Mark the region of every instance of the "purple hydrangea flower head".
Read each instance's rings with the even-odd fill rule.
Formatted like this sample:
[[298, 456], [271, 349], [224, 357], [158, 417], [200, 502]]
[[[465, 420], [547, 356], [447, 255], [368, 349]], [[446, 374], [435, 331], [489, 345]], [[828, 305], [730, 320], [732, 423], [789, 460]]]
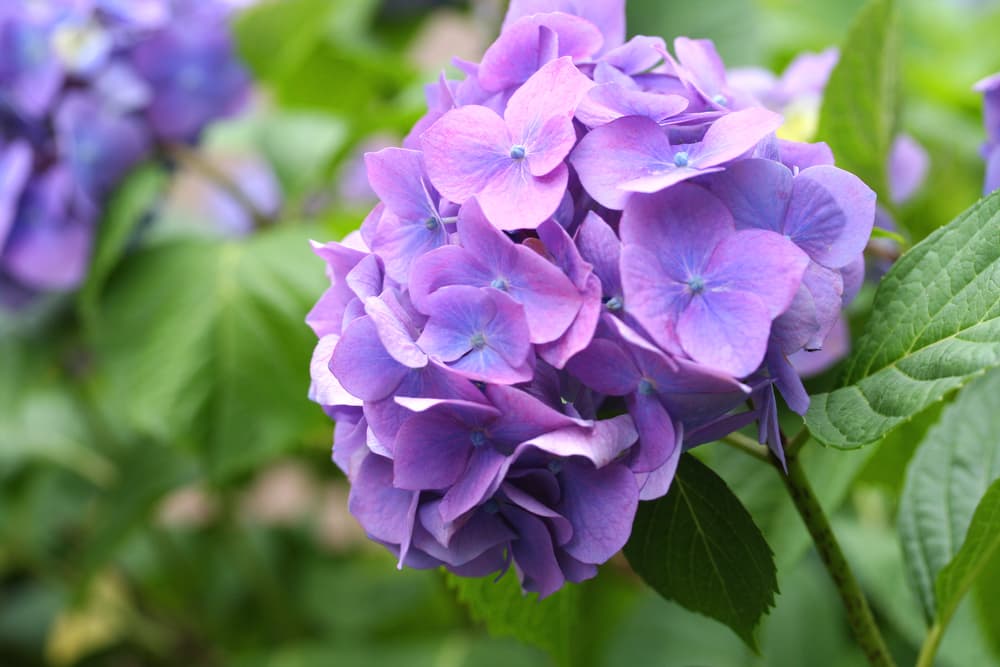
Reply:
[[228, 9], [217, 0], [196, 3], [185, 0], [35, 0], [2, 4], [0, 11], [0, 271], [6, 293], [22, 295], [75, 289], [86, 274], [96, 224], [112, 191], [138, 162], [163, 151], [164, 143], [193, 141], [207, 122], [231, 112], [246, 91], [248, 80], [233, 51], [225, 21]]
[[[779, 139], [783, 118], [731, 81], [711, 42], [680, 38], [671, 57], [660, 38], [640, 36], [624, 42], [622, 1], [514, 0], [501, 33], [479, 63], [457, 62], [463, 80], [441, 79], [427, 89], [428, 111], [399, 147], [367, 154], [368, 179], [380, 200], [357, 231], [339, 244], [315, 245], [332, 283], [307, 318], [320, 337], [312, 361], [310, 395], [336, 420], [334, 460], [351, 481], [350, 510], [369, 534], [410, 568], [444, 567], [461, 576], [479, 576], [513, 569], [523, 589], [549, 595], [565, 583], [587, 579], [627, 541], [638, 502], [668, 493], [682, 452], [756, 423], [758, 436], [782, 460], [777, 389], [792, 410], [803, 412], [809, 398], [789, 357], [822, 344], [861, 281], [864, 250], [875, 214], [874, 194], [855, 177], [835, 167], [828, 146]], [[787, 73], [786, 94], [807, 83], [804, 64]]]

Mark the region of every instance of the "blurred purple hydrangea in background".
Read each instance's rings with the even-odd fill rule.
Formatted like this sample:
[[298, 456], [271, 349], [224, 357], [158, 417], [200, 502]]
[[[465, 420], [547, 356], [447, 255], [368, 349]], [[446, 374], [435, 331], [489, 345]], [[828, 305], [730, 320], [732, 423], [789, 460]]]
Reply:
[[44, 0], [37, 2], [6, 2], [0, 9], [0, 304], [17, 305], [34, 294], [75, 289], [86, 275], [96, 229], [108, 196], [131, 168], [169, 144], [195, 142], [205, 125], [238, 109], [248, 93], [249, 77], [235, 56], [228, 29], [228, 3], [215, 0]]
[[980, 81], [975, 86], [975, 90], [982, 93], [984, 97], [984, 105], [983, 116], [987, 137], [987, 141], [983, 148], [983, 156], [986, 162], [986, 173], [984, 185], [984, 195], [1000, 188], [1000, 72]]
[[[402, 145], [367, 154], [368, 178], [380, 201], [360, 228], [341, 243], [315, 244], [332, 284], [307, 318], [319, 338], [313, 359], [311, 396], [336, 420], [334, 459], [352, 482], [350, 509], [369, 535], [397, 555], [400, 567], [445, 567], [460, 575], [478, 576], [514, 568], [524, 590], [550, 595], [568, 581], [584, 581], [627, 542], [638, 502], [667, 493], [682, 451], [757, 422], [760, 437], [782, 461], [775, 389], [795, 412], [804, 413], [810, 401], [788, 357], [821, 346], [859, 285], [876, 208], [875, 193], [855, 176], [834, 166], [830, 148], [781, 137], [782, 117], [730, 78], [711, 41], [678, 38], [671, 54], [662, 38], [640, 36], [624, 41], [624, 1], [513, 0], [500, 36], [478, 63], [458, 62], [463, 80], [442, 79], [428, 87], [429, 110]], [[796, 94], [792, 79], [767, 101], [783, 109]]]

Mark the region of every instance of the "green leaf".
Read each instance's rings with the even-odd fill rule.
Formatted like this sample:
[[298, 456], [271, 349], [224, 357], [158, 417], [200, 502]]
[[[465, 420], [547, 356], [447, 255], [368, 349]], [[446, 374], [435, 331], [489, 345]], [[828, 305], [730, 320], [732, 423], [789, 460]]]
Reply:
[[633, 527], [633, 532], [624, 552], [634, 570], [658, 593], [690, 609], [725, 623], [753, 649], [758, 650], [754, 629], [772, 606], [777, 588], [776, 570], [771, 550], [747, 511], [721, 478], [705, 465], [690, 455], [683, 455], [669, 493], [659, 500], [641, 503]]
[[818, 137], [830, 145], [839, 166], [858, 175], [884, 198], [888, 198], [886, 167], [891, 146], [896, 130], [899, 81], [899, 19], [894, 0], [871, 0], [858, 15], [840, 49], [840, 60], [831, 75], [823, 97], [823, 103], [820, 113]]
[[303, 441], [313, 427], [320, 443], [328, 438], [328, 425], [321, 412], [305, 398], [309, 384], [309, 358], [316, 339], [302, 320], [323, 290], [325, 280], [321, 262], [311, 256], [305, 228], [291, 228], [260, 233], [246, 240], [221, 242], [204, 239], [179, 240], [146, 249], [127, 258], [103, 301], [92, 341], [101, 370], [96, 388], [109, 415], [156, 439], [190, 444], [203, 454], [207, 470], [217, 478], [249, 469]]
[[575, 664], [575, 644], [580, 642], [577, 631], [581, 625], [581, 587], [569, 584], [545, 599], [539, 600], [536, 594], [523, 594], [516, 577], [509, 573], [498, 581], [488, 578], [471, 579], [446, 574], [448, 584], [455, 590], [458, 597], [468, 608], [473, 619], [485, 624], [491, 634], [498, 637], [509, 636], [547, 651], [559, 665], [569, 667]]
[[947, 226], [936, 231], [900, 259], [881, 282], [866, 329], [847, 364], [844, 386], [830, 393], [815, 395], [805, 420], [813, 436], [824, 443], [841, 448], [854, 448], [874, 442], [985, 370], [1000, 364], [1000, 193], [994, 193], [972, 207]]
[[[960, 571], [951, 569], [944, 586], [942, 577], [961, 550], [966, 551], [962, 543], [982, 542], [982, 527], [973, 532], [970, 528], [974, 513], [991, 484], [1000, 478], [1000, 443], [997, 439], [1000, 410], [1000, 372], [993, 372], [968, 385], [943, 412], [940, 422], [928, 431], [909, 467], [899, 511], [899, 529], [909, 576], [921, 600], [927, 619], [940, 618], [941, 611], [954, 611], [954, 594], [962, 588], [959, 584], [966, 567]], [[1000, 519], [1000, 504], [993, 506], [987, 503], [981, 508], [986, 514], [976, 519], [980, 523]], [[1000, 541], [1000, 525], [994, 530], [994, 536]], [[993, 490], [993, 501], [997, 502], [1000, 491]]]
[[991, 485], [977, 507], [961, 548], [952, 561], [939, 572], [935, 584], [935, 593], [937, 601], [936, 614], [937, 622], [943, 626], [947, 625], [965, 594], [992, 560], [994, 555], [1000, 552], [1000, 479], [996, 479]]
[[134, 233], [144, 218], [152, 212], [157, 198], [162, 194], [167, 182], [167, 175], [158, 164], [146, 163], [133, 170], [117, 188], [106, 209], [98, 229], [92, 263], [85, 282], [79, 293], [79, 304], [84, 317], [92, 318], [98, 297], [114, 267], [123, 255]]

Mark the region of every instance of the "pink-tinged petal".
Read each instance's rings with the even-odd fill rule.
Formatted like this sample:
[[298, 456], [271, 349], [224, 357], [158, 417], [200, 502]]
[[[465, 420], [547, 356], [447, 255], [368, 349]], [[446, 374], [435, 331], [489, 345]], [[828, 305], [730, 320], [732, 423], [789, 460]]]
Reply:
[[634, 474], [623, 465], [610, 465], [596, 469], [587, 464], [567, 460], [559, 476], [563, 494], [558, 510], [569, 519], [573, 527], [573, 538], [563, 546], [567, 553], [585, 563], [600, 564], [608, 560], [623, 547], [629, 538], [635, 513], [637, 509], [639, 492]]
[[[566, 56], [574, 60], [588, 58], [598, 51], [603, 43], [603, 37], [598, 29], [590, 22], [575, 16], [558, 12], [548, 12], [525, 16], [509, 24], [494, 43], [485, 51], [478, 70], [478, 82], [487, 91], [501, 91], [525, 82], [545, 64], [549, 58]], [[551, 46], [557, 47], [553, 53]]]
[[523, 17], [549, 12], [560, 12], [580, 17], [599, 27], [604, 36], [604, 50], [616, 48], [624, 42], [626, 31], [625, 0], [532, 0], [512, 0], [504, 20], [502, 31], [506, 33], [514, 22]]
[[666, 49], [666, 44], [661, 37], [638, 35], [632, 38], [626, 43], [607, 51], [603, 56], [599, 64], [605, 63], [628, 75], [635, 75], [652, 69], [664, 59], [660, 53]]
[[638, 433], [631, 417], [627, 415], [620, 415], [614, 418], [596, 421], [592, 427], [572, 426], [545, 433], [524, 442], [518, 448], [519, 452], [528, 447], [533, 447], [558, 457], [567, 458], [573, 456], [585, 457], [596, 467], [601, 468], [611, 463], [636, 442]]
[[595, 128], [626, 116], [643, 116], [660, 123], [684, 111], [689, 103], [687, 99], [678, 95], [667, 95], [627, 89], [618, 83], [609, 82], [593, 88], [580, 104], [576, 114], [577, 119], [588, 127]]
[[602, 394], [617, 396], [623, 396], [635, 391], [641, 376], [635, 365], [619, 344], [604, 338], [595, 338], [589, 346], [571, 359], [567, 366], [568, 371], [586, 385]]
[[421, 368], [428, 364], [427, 354], [414, 343], [413, 333], [383, 299], [376, 297], [371, 297], [365, 300], [365, 311], [376, 328], [379, 339], [385, 347], [387, 351], [395, 360], [409, 368]]
[[737, 377], [745, 377], [758, 368], [763, 360], [770, 331], [771, 316], [767, 307], [759, 297], [752, 293], [723, 291], [712, 293], [707, 292], [693, 299], [682, 314], [677, 325], [677, 334], [684, 351], [697, 362], [729, 373]]
[[379, 295], [382, 291], [384, 282], [381, 261], [376, 255], [371, 254], [366, 256], [352, 269], [346, 274], [345, 281], [348, 287], [361, 299]]
[[555, 548], [549, 530], [541, 520], [515, 507], [506, 505], [502, 510], [504, 516], [518, 534], [518, 538], [512, 542], [510, 547], [523, 590], [539, 593], [539, 597], [543, 598], [554, 593], [561, 588], [565, 580], [554, 552]]
[[390, 395], [397, 388], [409, 369], [397, 361], [388, 353], [378, 337], [377, 329], [369, 316], [355, 319], [345, 330], [333, 353], [330, 362], [330, 368], [345, 390], [366, 401], [377, 401]]
[[598, 203], [610, 209], [621, 210], [629, 196], [628, 192], [619, 188], [622, 183], [649, 176], [655, 176], [675, 169], [673, 153], [665, 133], [653, 120], [643, 117], [625, 117], [590, 131], [579, 143], [570, 156], [570, 161], [576, 170], [585, 189]]
[[533, 229], [556, 212], [565, 194], [568, 182], [568, 169], [565, 164], [560, 164], [547, 175], [540, 177], [532, 176], [528, 171], [525, 164], [521, 164], [499, 173], [479, 194], [479, 200], [483, 211], [492, 224], [503, 230]]
[[448, 490], [441, 501], [440, 512], [443, 520], [447, 522], [454, 521], [483, 502], [495, 493], [501, 482], [501, 472], [504, 468], [508, 458], [487, 444], [473, 449], [466, 468], [461, 477]]
[[362, 400], [347, 391], [330, 369], [331, 359], [340, 337], [335, 334], [329, 334], [320, 339], [315, 347], [310, 365], [311, 383], [309, 391], [309, 399], [323, 406], [362, 406]]
[[561, 117], [549, 117], [537, 130], [528, 134], [522, 143], [526, 150], [524, 161], [530, 174], [537, 177], [544, 176], [561, 165], [576, 143], [576, 132], [571, 118]]
[[402, 424], [397, 435], [393, 452], [393, 485], [400, 489], [419, 490], [446, 489], [457, 482], [466, 470], [468, 461], [474, 449], [471, 437], [472, 429], [447, 412], [439, 410], [413, 415]]
[[820, 166], [804, 170], [795, 179], [786, 225], [786, 233], [816, 261], [830, 268], [839, 268], [849, 263], [865, 248], [874, 225], [876, 194], [852, 173], [830, 166]]
[[408, 219], [426, 219], [435, 213], [429, 189], [423, 178], [424, 169], [422, 152], [392, 147], [376, 152], [366, 153], [364, 157], [370, 186], [389, 211], [400, 217]]
[[722, 240], [715, 249], [706, 272], [705, 280], [713, 299], [719, 292], [713, 291], [727, 289], [742, 290], [758, 297], [772, 319], [784, 312], [791, 304], [810, 262], [809, 257], [792, 241], [776, 233], [763, 230], [741, 230]]
[[539, 131], [550, 119], [557, 118], [571, 120], [577, 108], [587, 93], [596, 84], [578, 70], [569, 57], [562, 57], [547, 63], [529, 78], [511, 97], [504, 112], [504, 118], [514, 140], [527, 139], [543, 133]]
[[481, 192], [502, 174], [513, 169], [515, 162], [509, 154], [513, 143], [503, 119], [486, 107], [471, 105], [449, 111], [423, 133], [421, 141], [427, 172], [431, 182], [445, 198], [460, 204]]
[[700, 144], [693, 146], [689, 152], [689, 163], [700, 169], [724, 164], [745, 154], [768, 135], [776, 131], [783, 122], [782, 116], [759, 107], [753, 107], [724, 115], [710, 126]]
[[408, 540], [413, 528], [412, 519], [409, 514], [415, 492], [392, 487], [392, 462], [385, 458], [369, 454], [360, 465], [358, 473], [352, 483], [349, 501], [349, 509], [371, 538], [398, 545]]
[[637, 473], [648, 472], [658, 469], [670, 458], [676, 448], [677, 438], [674, 421], [656, 394], [656, 387], [647, 381], [648, 384], [641, 385], [638, 391], [625, 399], [628, 410], [634, 421], [639, 435], [639, 445], [631, 459], [630, 468]]

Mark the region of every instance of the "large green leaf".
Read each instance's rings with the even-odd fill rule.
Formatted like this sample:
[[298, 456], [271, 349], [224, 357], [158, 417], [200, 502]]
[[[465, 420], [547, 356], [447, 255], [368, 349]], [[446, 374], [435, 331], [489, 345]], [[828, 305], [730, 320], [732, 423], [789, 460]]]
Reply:
[[[997, 435], [1000, 422], [1000, 372], [993, 372], [967, 386], [943, 412], [940, 422], [929, 431], [910, 465], [900, 507], [899, 526], [908, 571], [918, 593], [928, 619], [939, 618], [942, 611], [954, 611], [955, 594], [962, 586], [958, 585], [969, 570], [948, 568], [967, 542], [971, 546], [974, 542], [987, 551], [990, 545], [981, 543], [983, 524], [991, 519], [1000, 521], [1000, 504], [985, 503], [980, 509], [979, 527], [975, 532], [970, 530], [976, 508], [992, 484], [1000, 478], [1000, 440]], [[1000, 541], [1000, 527], [996, 527], [993, 535]], [[997, 502], [998, 491], [993, 491], [993, 503]], [[946, 570], [952, 572], [946, 577], [941, 576]]]
[[847, 366], [844, 386], [830, 393], [814, 396], [806, 420], [812, 435], [826, 444], [849, 449], [877, 441], [884, 435], [990, 367], [1000, 365], [1000, 193], [994, 193], [924, 240], [903, 256], [883, 279], [875, 298], [872, 316]]
[[983, 571], [992, 561], [995, 554], [1000, 553], [1000, 478], [992, 483], [976, 509], [961, 547], [952, 561], [939, 572], [935, 585], [935, 592], [937, 603], [936, 614], [937, 622], [943, 626], [947, 625], [965, 594]]
[[582, 603], [580, 586], [568, 584], [554, 594], [540, 601], [535, 594], [523, 595], [516, 577], [509, 573], [498, 581], [488, 578], [475, 579], [446, 575], [450, 586], [455, 589], [458, 597], [468, 607], [473, 618], [485, 624], [492, 635], [500, 637], [511, 636], [525, 643], [544, 649], [561, 665], [569, 667], [577, 664], [575, 646], [580, 642], [578, 631], [582, 625]]
[[840, 61], [832, 73], [825, 91], [820, 115], [818, 137], [829, 144], [840, 166], [858, 175], [884, 197], [889, 196], [886, 181], [886, 164], [896, 129], [899, 81], [899, 35], [897, 11], [893, 0], [871, 0], [860, 12], [840, 49]]
[[634, 523], [632, 535], [624, 551], [634, 570], [658, 593], [692, 610], [714, 618], [726, 624], [756, 651], [757, 645], [754, 629], [773, 604], [777, 586], [776, 571], [771, 550], [747, 511], [721, 478], [693, 456], [685, 455], [681, 460], [669, 494], [659, 500], [641, 503]]
[[192, 240], [174, 241], [145, 249], [126, 260], [102, 303], [93, 343], [102, 372], [96, 385], [107, 413], [155, 439], [192, 444], [204, 455], [207, 469], [216, 477], [251, 468], [301, 441], [311, 427], [326, 433], [321, 413], [305, 399], [309, 381], [308, 366], [314, 337], [302, 320], [323, 289], [324, 277], [321, 263], [311, 257], [304, 229], [293, 229], [261, 233], [247, 240], [230, 241]]

